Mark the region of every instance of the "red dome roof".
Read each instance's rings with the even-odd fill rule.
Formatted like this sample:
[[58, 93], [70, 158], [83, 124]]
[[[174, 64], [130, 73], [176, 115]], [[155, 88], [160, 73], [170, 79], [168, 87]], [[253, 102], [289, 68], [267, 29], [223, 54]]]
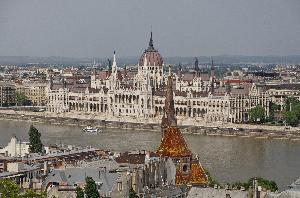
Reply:
[[163, 60], [161, 56], [158, 51], [154, 48], [153, 43], [152, 37], [152, 33], [151, 31], [151, 35], [149, 44], [148, 49], [145, 50], [140, 59], [139, 64], [141, 66], [145, 65], [144, 64], [145, 58], [147, 59], [147, 65], [154, 66], [162, 66], [163, 62]]

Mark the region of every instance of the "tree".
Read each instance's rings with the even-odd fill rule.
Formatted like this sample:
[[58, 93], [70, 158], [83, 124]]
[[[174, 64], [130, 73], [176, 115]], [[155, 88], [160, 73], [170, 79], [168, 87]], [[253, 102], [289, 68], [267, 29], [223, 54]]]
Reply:
[[291, 111], [295, 113], [298, 119], [300, 119], [300, 103], [299, 102], [292, 105], [292, 110]]
[[21, 192], [20, 194], [20, 189], [18, 185], [13, 181], [9, 179], [0, 179], [0, 197], [3, 198], [46, 198], [46, 193], [42, 192], [42, 193], [35, 192], [31, 190], [26, 190], [26, 192], [22, 194]]
[[286, 111], [292, 111], [294, 105], [300, 102], [295, 98], [293, 97], [289, 97], [286, 99], [285, 106]]
[[1, 198], [18, 198], [20, 197], [19, 193], [20, 191], [19, 187], [16, 183], [9, 179], [1, 179], [0, 182], [0, 192]]
[[86, 198], [99, 198], [100, 196], [98, 191], [97, 186], [95, 182], [92, 177], [86, 177], [85, 181], [86, 183], [84, 190], [85, 192]]
[[267, 190], [269, 190], [273, 192], [277, 191], [278, 189], [278, 187], [275, 181], [263, 179], [264, 178], [258, 178], [258, 184]]
[[[277, 184], [273, 181], [269, 180], [259, 177], [257, 179], [256, 177], [257, 184], [263, 188], [265, 190], [269, 190], [273, 192], [277, 191], [278, 189]], [[242, 189], [240, 188], [242, 187], [246, 190], [250, 190], [248, 189], [253, 188], [253, 180], [256, 178], [250, 178], [247, 182], [244, 183], [240, 182], [234, 182], [236, 183], [232, 184], [232, 188]]]
[[208, 182], [208, 186], [210, 187], [214, 187], [215, 185], [220, 186], [221, 186], [218, 182], [213, 179], [210, 173], [207, 169], [204, 169], [204, 171], [207, 176]]
[[16, 103], [18, 106], [22, 105], [22, 106], [26, 104], [27, 99], [25, 95], [24, 94], [20, 92], [16, 92]]
[[284, 115], [284, 119], [287, 125], [293, 126], [297, 126], [299, 122], [298, 118], [295, 112], [293, 111], [287, 111], [289, 112], [285, 112]]
[[129, 198], [139, 198], [139, 197], [133, 189], [132, 187], [129, 191]]
[[249, 117], [251, 122], [256, 123], [263, 123], [265, 120], [265, 111], [263, 107], [259, 105], [255, 107], [250, 109], [249, 112]]
[[29, 189], [30, 190], [26, 190], [26, 192], [22, 195], [20, 196], [23, 198], [45, 198], [47, 197], [45, 192], [40, 193], [36, 192], [33, 191]]
[[31, 124], [29, 131], [30, 150], [30, 151], [35, 153], [39, 153], [43, 152], [43, 145], [40, 138], [41, 137], [41, 133], [32, 125]]
[[76, 198], [84, 198], [84, 192], [82, 188], [80, 187], [76, 187]]
[[[256, 177], [257, 183], [258, 185], [262, 187], [262, 188], [266, 190], [271, 190], [269, 191], [274, 192], [278, 190], [278, 186], [277, 186], [276, 182], [272, 181], [273, 180], [269, 180], [259, 177], [257, 179]], [[248, 182], [249, 186], [253, 185], [253, 182], [254, 178], [250, 178]]]
[[269, 110], [269, 120], [272, 121], [274, 120], [275, 114], [277, 111], [280, 111], [280, 105], [278, 105], [272, 102], [270, 102], [269, 107], [270, 107]]

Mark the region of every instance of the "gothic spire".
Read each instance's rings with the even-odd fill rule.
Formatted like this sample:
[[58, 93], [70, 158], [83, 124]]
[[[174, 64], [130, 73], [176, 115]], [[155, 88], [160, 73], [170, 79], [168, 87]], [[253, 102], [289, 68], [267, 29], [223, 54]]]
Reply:
[[113, 58], [112, 69], [112, 73], [116, 73], [117, 72], [117, 68], [116, 57], [115, 50], [114, 53]]
[[51, 73], [49, 83], [50, 84], [49, 87], [51, 91], [53, 88], [53, 77]]
[[214, 87], [215, 77], [214, 64], [213, 59], [212, 57], [211, 66], [211, 72], [210, 76], [211, 80], [211, 92], [213, 95], [214, 91]]
[[149, 40], [149, 45], [148, 49], [153, 50], [154, 50], [153, 40], [152, 36], [152, 32], [151, 30], [150, 42]]
[[195, 57], [195, 61], [194, 66], [195, 71], [199, 71], [199, 64], [198, 59], [199, 58]]
[[211, 65], [211, 69], [214, 70], [214, 64], [213, 59], [212, 57]]
[[162, 128], [175, 127], [177, 126], [177, 120], [175, 116], [175, 111], [173, 93], [173, 79], [172, 75], [169, 75], [168, 77], [167, 84], [166, 97], [165, 102], [164, 115], [162, 119]]
[[113, 58], [113, 63], [116, 63], [116, 58], [115, 51], [112, 53], [114, 53]]

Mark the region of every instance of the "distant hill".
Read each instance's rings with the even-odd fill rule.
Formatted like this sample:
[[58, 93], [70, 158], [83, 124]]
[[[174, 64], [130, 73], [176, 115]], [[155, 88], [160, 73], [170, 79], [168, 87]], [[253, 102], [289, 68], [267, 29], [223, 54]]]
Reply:
[[[58, 65], [91, 65], [95, 60], [103, 65], [107, 65], [107, 58], [81, 58], [59, 57], [55, 56], [47, 57], [40, 57], [18, 56], [0, 56], [0, 64], [15, 64], [19, 65], [36, 64], [42, 64], [49, 65], [53, 64]], [[213, 58], [215, 63], [220, 64], [229, 64], [258, 63], [265, 64], [269, 63], [278, 64], [300, 64], [300, 55], [278, 56], [254, 56], [232, 55], [221, 55], [219, 56], [214, 56]], [[180, 63], [185, 64], [194, 64], [194, 57], [165, 57], [164, 60], [166, 64], [176, 64]], [[135, 65], [138, 63], [139, 57], [119, 57], [118, 60], [118, 64], [121, 66], [125, 64], [130, 65]], [[205, 56], [198, 56], [199, 63], [207, 63], [211, 62], [211, 57]]]

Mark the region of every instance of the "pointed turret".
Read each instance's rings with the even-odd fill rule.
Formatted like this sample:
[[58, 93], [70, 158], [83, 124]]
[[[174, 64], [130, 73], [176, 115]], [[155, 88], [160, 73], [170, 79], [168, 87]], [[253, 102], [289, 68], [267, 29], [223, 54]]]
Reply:
[[181, 82], [182, 79], [182, 66], [180, 62], [179, 64], [177, 74], [178, 77]]
[[67, 83], [64, 77], [63, 77], [62, 81], [63, 85], [64, 90], [67, 86]]
[[51, 91], [53, 88], [53, 77], [51, 73], [49, 81], [49, 87]]
[[152, 32], [151, 30], [151, 34], [149, 43], [148, 50], [154, 50], [153, 40], [152, 36]]
[[197, 57], [195, 57], [194, 69], [197, 73], [199, 70], [199, 62]]
[[175, 111], [173, 93], [173, 79], [172, 75], [169, 75], [168, 78], [167, 82], [166, 97], [165, 102], [164, 117], [163, 115], [161, 126], [163, 131], [166, 128], [173, 127], [177, 127], [177, 120], [175, 116]]
[[211, 72], [210, 76], [211, 82], [211, 90], [210, 91], [212, 95], [214, 92], [214, 86], [215, 80], [215, 76], [214, 63], [212, 58], [211, 65]]
[[116, 57], [115, 50], [114, 53], [113, 58], [112, 69], [112, 73], [116, 73], [117, 72], [117, 68]]

